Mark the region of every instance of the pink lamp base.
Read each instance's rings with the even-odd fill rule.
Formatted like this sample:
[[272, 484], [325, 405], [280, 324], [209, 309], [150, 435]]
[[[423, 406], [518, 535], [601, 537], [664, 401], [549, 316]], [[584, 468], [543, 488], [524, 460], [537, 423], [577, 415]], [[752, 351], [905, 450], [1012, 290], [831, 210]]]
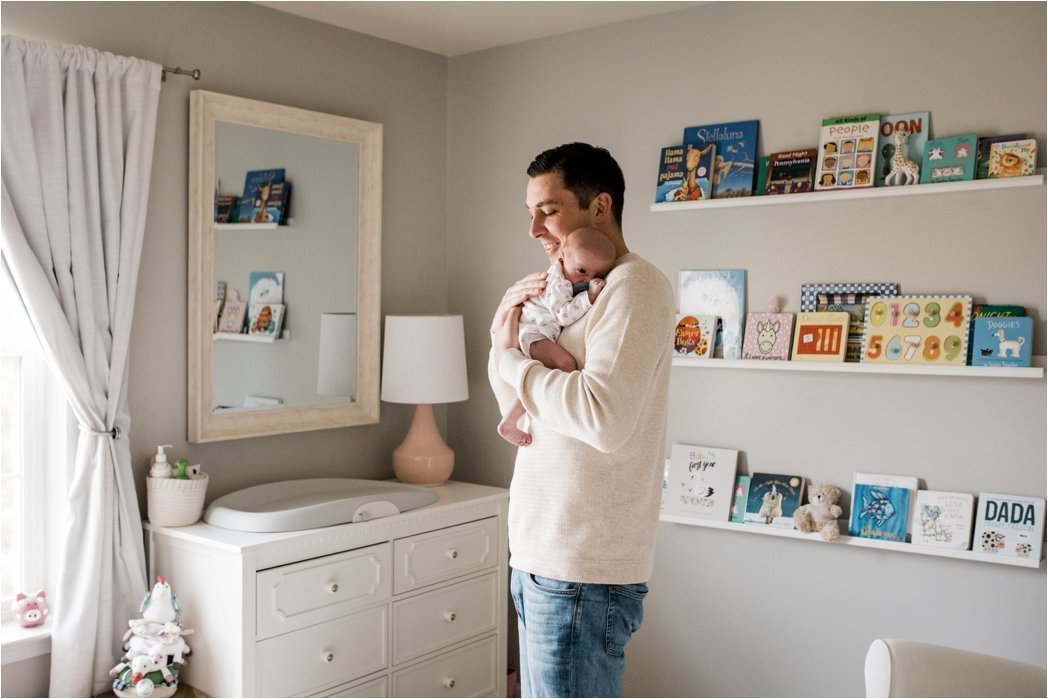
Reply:
[[451, 476], [454, 466], [454, 451], [445, 444], [436, 425], [432, 405], [426, 404], [418, 404], [412, 423], [404, 440], [393, 452], [393, 467], [396, 478], [402, 482], [421, 486], [435, 486], [444, 483]]

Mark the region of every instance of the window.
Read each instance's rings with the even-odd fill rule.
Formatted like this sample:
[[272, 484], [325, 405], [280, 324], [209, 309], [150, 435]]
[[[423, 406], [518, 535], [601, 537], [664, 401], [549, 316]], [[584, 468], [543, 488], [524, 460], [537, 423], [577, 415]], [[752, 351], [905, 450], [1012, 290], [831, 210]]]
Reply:
[[5, 273], [0, 272], [0, 314], [4, 328], [0, 338], [0, 603], [4, 621], [11, 617], [10, 605], [17, 592], [32, 593], [39, 589], [48, 589], [47, 576], [52, 567], [47, 553], [56, 549], [51, 539], [59, 533], [49, 520], [57, 508], [47, 506], [52, 496], [65, 497], [63, 466], [71, 456], [75, 431], [60, 387], [45, 359], [18, 297]]

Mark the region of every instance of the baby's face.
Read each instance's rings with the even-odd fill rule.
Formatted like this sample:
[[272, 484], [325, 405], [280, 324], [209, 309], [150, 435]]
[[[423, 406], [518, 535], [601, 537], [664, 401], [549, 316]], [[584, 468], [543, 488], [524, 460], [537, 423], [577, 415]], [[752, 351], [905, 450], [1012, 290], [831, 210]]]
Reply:
[[569, 245], [563, 249], [561, 261], [565, 276], [573, 284], [594, 279], [606, 275], [611, 265], [593, 255], [577, 249]]

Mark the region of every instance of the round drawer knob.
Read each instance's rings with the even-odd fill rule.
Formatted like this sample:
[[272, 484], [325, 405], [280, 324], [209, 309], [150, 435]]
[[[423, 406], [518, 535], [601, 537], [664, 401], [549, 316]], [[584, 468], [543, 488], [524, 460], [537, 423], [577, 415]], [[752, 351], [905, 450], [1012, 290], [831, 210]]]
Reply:
[[325, 589], [329, 594], [333, 594], [337, 593], [339, 589], [339, 585], [335, 582], [331, 582], [326, 585]]
[[447, 557], [452, 560], [457, 559], [460, 553], [455, 549], [449, 549], [446, 553]]
[[443, 686], [449, 689], [455, 687], [456, 683], [455, 678], [446, 677], [443, 681]]
[[456, 620], [457, 616], [456, 612], [452, 611], [446, 611], [443, 616], [446, 622], [453, 622]]
[[332, 663], [335, 657], [333, 652], [328, 651], [322, 654], [322, 658], [323, 662], [328, 663]]

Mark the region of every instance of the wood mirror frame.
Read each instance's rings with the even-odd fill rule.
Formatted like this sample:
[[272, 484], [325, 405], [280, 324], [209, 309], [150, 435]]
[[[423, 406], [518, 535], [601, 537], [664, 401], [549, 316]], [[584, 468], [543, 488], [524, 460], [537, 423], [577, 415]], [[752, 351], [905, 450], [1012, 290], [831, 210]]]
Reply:
[[[194, 89], [190, 97], [188, 307], [188, 441], [198, 443], [377, 423], [379, 419], [380, 286], [381, 282], [381, 209], [382, 125], [376, 123]], [[359, 145], [359, 188], [357, 280], [356, 395], [350, 400], [310, 405], [288, 405], [255, 410], [216, 412], [213, 408], [213, 351], [215, 234], [214, 219], [216, 122], [256, 127]]]

